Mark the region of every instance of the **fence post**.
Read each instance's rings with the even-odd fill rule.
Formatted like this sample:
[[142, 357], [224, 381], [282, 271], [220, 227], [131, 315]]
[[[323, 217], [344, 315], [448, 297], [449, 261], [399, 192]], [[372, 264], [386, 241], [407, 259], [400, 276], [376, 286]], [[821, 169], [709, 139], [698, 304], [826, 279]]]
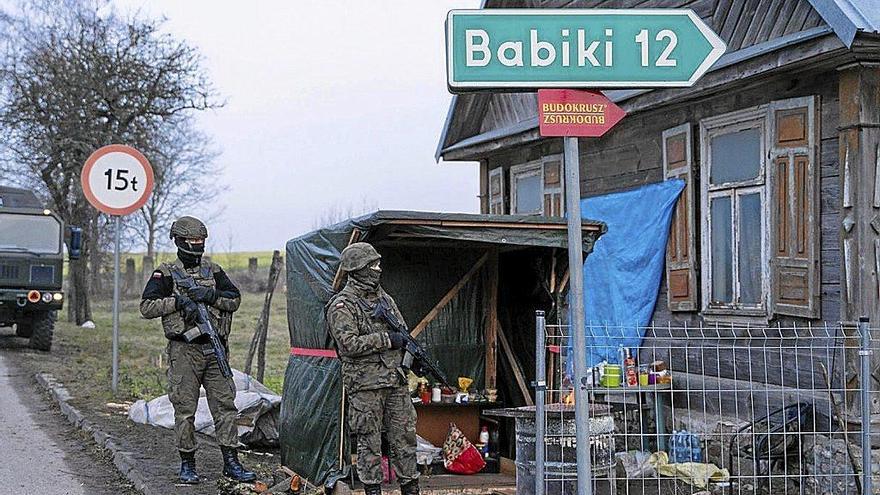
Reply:
[[871, 344], [869, 318], [860, 316], [858, 325], [861, 338], [860, 360], [861, 368], [861, 421], [862, 425], [861, 432], [862, 460], [861, 464], [862, 468], [862, 495], [872, 495], [872, 467], [871, 444], [871, 416], [870, 405], [871, 379], [870, 365], [873, 352]]
[[535, 403], [536, 407], [535, 420], [535, 495], [544, 495], [545, 439], [545, 402], [546, 380], [546, 352], [545, 348], [546, 334], [545, 311], [537, 310], [536, 315], [536, 341], [535, 345], [536, 357], [535, 388]]

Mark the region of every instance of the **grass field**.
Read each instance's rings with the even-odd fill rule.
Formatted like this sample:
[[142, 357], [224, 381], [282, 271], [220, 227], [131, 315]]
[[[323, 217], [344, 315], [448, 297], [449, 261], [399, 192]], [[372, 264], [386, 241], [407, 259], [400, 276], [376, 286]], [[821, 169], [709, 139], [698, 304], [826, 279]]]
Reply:
[[[228, 253], [227, 252], [207, 252], [211, 260], [219, 264], [227, 271], [243, 270], [247, 268], [249, 258], [256, 257], [260, 268], [266, 268], [270, 265], [272, 258], [272, 251], [238, 252]], [[140, 272], [141, 270], [144, 253], [121, 253], [120, 257], [123, 270], [126, 258], [134, 258], [136, 271]], [[176, 252], [161, 252], [156, 255], [155, 265], [164, 262], [170, 262], [176, 259]]]
[[[166, 378], [167, 358], [164, 354], [166, 342], [159, 320], [144, 320], [138, 310], [139, 299], [121, 300], [119, 353], [120, 359], [118, 395], [114, 398], [110, 390], [111, 374], [112, 323], [109, 301], [94, 301], [93, 312], [96, 329], [86, 329], [60, 320], [57, 324], [53, 350], [44, 356], [41, 365], [72, 389], [75, 395], [91, 401], [150, 399], [166, 393]], [[266, 355], [265, 385], [280, 395], [289, 352], [285, 297], [280, 286], [273, 299]], [[231, 366], [237, 369], [243, 369], [247, 350], [262, 307], [264, 295], [244, 293], [240, 310], [236, 313], [229, 344]]]

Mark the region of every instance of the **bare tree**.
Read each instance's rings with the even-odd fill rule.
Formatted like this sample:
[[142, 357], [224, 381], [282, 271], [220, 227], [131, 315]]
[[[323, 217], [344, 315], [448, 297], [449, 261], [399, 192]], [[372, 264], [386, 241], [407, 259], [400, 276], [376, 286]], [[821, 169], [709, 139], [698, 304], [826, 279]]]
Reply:
[[3, 135], [0, 145], [0, 157], [4, 172], [20, 174], [45, 191], [50, 205], [66, 222], [83, 228], [84, 259], [71, 263], [72, 295], [69, 314], [78, 324], [90, 319], [89, 288], [99, 271], [101, 251], [100, 238], [106, 218], [88, 205], [80, 189], [80, 170], [87, 157], [99, 147], [113, 143], [126, 143], [142, 149], [151, 149], [169, 119], [221, 105], [203, 67], [201, 56], [195, 48], [160, 31], [161, 21], [141, 18], [123, 18], [104, 0], [28, 0], [14, 12], [4, 12], [0, 43], [0, 125]]
[[338, 223], [347, 219], [352, 218], [377, 210], [378, 207], [376, 203], [364, 197], [359, 205], [348, 203], [344, 205], [340, 203], [334, 203], [327, 207], [317, 216], [313, 219], [312, 226], [313, 229], [318, 229]]
[[206, 221], [220, 213], [224, 209], [214, 202], [218, 194], [228, 189], [217, 180], [222, 170], [214, 161], [220, 153], [212, 148], [210, 139], [194, 127], [191, 117], [172, 118], [151, 143], [152, 149], [146, 150], [154, 169], [154, 190], [147, 203], [132, 217], [127, 230], [132, 236], [141, 240], [146, 247], [146, 255], [154, 257], [158, 248], [168, 244], [167, 234], [173, 221], [181, 214], [192, 214], [197, 212], [207, 215]]

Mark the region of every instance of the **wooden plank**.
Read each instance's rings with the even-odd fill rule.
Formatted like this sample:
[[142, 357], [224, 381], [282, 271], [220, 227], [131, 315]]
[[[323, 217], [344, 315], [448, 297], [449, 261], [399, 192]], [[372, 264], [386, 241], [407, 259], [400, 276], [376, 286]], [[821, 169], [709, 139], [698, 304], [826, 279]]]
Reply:
[[[333, 282], [332, 287], [334, 293], [339, 291], [341, 288], [343, 278], [343, 274], [341, 266], [341, 262], [340, 265], [337, 269]], [[360, 230], [353, 229], [348, 242], [347, 246], [348, 246], [358, 241], [358, 240], [362, 234]]]
[[730, 12], [730, 10], [733, 0], [718, 0], [713, 14], [710, 27], [712, 28], [714, 32], [719, 33], [725, 22], [726, 18]]
[[475, 264], [440, 300], [410, 332], [413, 338], [417, 337], [426, 327], [432, 321], [438, 316], [440, 312], [460, 291], [473, 277], [485, 263], [489, 257], [489, 253], [487, 252], [477, 260]]
[[[409, 220], [401, 219], [399, 220], [392, 220], [386, 223], [393, 225], [423, 225], [449, 227], [476, 228], [498, 228], [521, 229], [550, 230], [567, 230], [567, 224], [561, 223], [513, 222], [497, 222], [434, 220]], [[581, 229], [585, 232], [593, 232], [601, 230], [598, 225], [591, 223], [583, 223]]]
[[526, 379], [521, 367], [515, 356], [503, 330], [499, 322], [496, 321], [497, 334], [504, 354], [513, 371], [515, 380], [523, 396], [525, 403], [529, 406], [533, 406], [534, 402], [530, 394]]
[[782, 36], [785, 31], [787, 22], [799, 3], [807, 0], [785, 0], [771, 30], [768, 38], [773, 39]]
[[759, 23], [760, 25], [758, 30], [752, 43], [755, 44], [767, 41], [770, 39], [770, 33], [778, 18], [779, 12], [783, 5], [783, 0], [769, 0], [766, 2], [768, 5], [768, 9], [763, 18]]
[[805, 20], [812, 9], [812, 7], [807, 0], [801, 0], [790, 17], [785, 29], [784, 34], [789, 34], [801, 31], [803, 28]]
[[740, 15], [736, 26], [728, 43], [728, 49], [732, 51], [739, 49], [745, 46], [744, 42], [745, 38], [752, 26], [760, 23], [760, 18], [756, 17], [756, 13], [759, 7], [759, 3], [762, 1], [766, 4], [766, 0], [741, 0], [743, 4], [743, 9]]
[[490, 389], [497, 389], [497, 343], [498, 329], [497, 325], [498, 290], [498, 270], [499, 266], [498, 253], [497, 249], [493, 249], [489, 254], [488, 265], [489, 275], [487, 278], [487, 285], [486, 290], [488, 293], [485, 316], [487, 319], [484, 338], [486, 346], [485, 367], [485, 388]]
[[732, 39], [744, 7], [747, 0], [736, 0], [729, 6], [729, 11], [722, 26], [720, 26], [720, 32], [717, 28], [715, 31], [720, 35], [723, 40], [728, 41], [728, 50], [734, 51], [739, 47], [730, 44], [728, 40]]

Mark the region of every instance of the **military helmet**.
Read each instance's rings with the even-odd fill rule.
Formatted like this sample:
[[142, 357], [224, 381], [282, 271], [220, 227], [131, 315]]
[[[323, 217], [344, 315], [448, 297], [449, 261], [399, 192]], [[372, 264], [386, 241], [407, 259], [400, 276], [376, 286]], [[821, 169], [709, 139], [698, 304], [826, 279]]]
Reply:
[[182, 237], [188, 239], [204, 239], [208, 237], [208, 232], [204, 223], [200, 220], [191, 216], [182, 216], [172, 223], [170, 231], [170, 237], [173, 239], [177, 237]]
[[350, 245], [343, 250], [341, 254], [341, 270], [344, 272], [350, 272], [359, 270], [382, 258], [374, 247], [368, 243], [364, 242], [358, 242]]

